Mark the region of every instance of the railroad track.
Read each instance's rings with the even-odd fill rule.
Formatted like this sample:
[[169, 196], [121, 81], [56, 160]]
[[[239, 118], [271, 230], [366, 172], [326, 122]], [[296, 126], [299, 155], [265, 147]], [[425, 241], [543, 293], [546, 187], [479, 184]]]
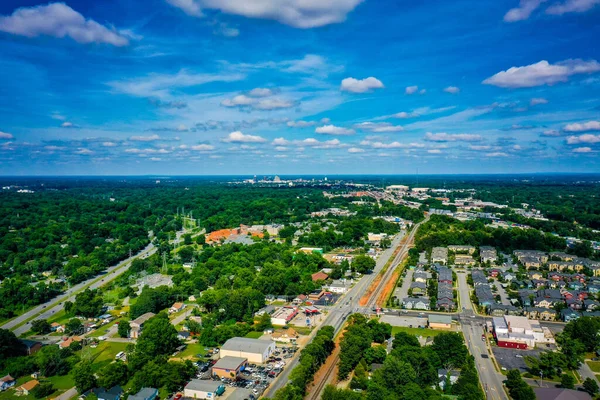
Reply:
[[334, 357], [330, 365], [328, 365], [324, 378], [319, 381], [313, 388], [310, 393], [306, 396], [305, 400], [316, 400], [320, 399], [325, 386], [328, 384], [339, 361], [339, 356], [340, 350], [339, 345], [337, 345], [330, 357]]

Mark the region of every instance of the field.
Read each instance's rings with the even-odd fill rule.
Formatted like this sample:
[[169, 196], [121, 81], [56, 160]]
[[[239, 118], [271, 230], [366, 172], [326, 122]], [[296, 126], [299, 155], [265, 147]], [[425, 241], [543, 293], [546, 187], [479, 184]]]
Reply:
[[445, 331], [439, 330], [427, 329], [423, 328], [419, 328], [397, 327], [392, 327], [392, 335], [395, 335], [396, 333], [403, 332], [417, 336], [430, 337], [428, 336], [434, 337]]
[[257, 332], [251, 331], [253, 332], [248, 332], [246, 335], [247, 338], [258, 339], [264, 334], [261, 332]]
[[82, 350], [80, 356], [84, 359], [88, 357], [92, 360], [94, 372], [115, 360], [116, 354], [126, 349], [128, 343], [102, 341], [96, 348], [87, 347]]
[[586, 362], [592, 371], [597, 374], [600, 373], [600, 362], [596, 361], [586, 361]]

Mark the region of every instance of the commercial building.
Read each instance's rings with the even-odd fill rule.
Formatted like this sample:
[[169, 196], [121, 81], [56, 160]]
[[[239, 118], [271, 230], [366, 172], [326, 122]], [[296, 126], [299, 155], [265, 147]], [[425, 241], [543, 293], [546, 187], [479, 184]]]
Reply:
[[535, 347], [536, 343], [554, 343], [554, 339], [550, 331], [546, 328], [542, 328], [537, 320], [528, 320], [527, 317], [506, 315], [502, 317], [493, 317], [492, 321], [493, 327], [493, 333], [498, 345], [502, 347], [524, 349]]
[[288, 324], [298, 313], [298, 309], [295, 307], [283, 307], [275, 311], [271, 316], [271, 324], [278, 326], [284, 326]]
[[197, 399], [213, 399], [217, 396], [222, 395], [225, 391], [225, 386], [221, 382], [205, 380], [193, 379], [185, 386], [184, 391], [184, 397], [188, 398]]
[[437, 315], [433, 314], [428, 316], [428, 325], [430, 329], [443, 329], [448, 330], [452, 328], [452, 317], [448, 315]]
[[220, 378], [224, 378], [235, 379], [239, 374], [239, 373], [245, 369], [248, 363], [247, 359], [243, 357], [226, 356], [221, 358], [216, 362], [212, 368], [212, 372], [213, 376], [217, 376]]
[[220, 357], [224, 357], [229, 356], [246, 358], [251, 363], [264, 364], [275, 350], [275, 342], [271, 341], [247, 338], [236, 337], [228, 340], [221, 348], [220, 353]]

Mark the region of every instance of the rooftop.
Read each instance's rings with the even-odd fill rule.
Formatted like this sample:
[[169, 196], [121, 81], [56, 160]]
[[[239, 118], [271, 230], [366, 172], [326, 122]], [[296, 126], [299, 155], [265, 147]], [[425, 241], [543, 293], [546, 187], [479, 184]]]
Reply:
[[247, 362], [247, 358], [228, 356], [219, 359], [212, 368], [231, 370], [236, 370], [242, 365]]
[[235, 337], [230, 339], [222, 346], [222, 350], [239, 351], [247, 352], [252, 353], [258, 353], [262, 354], [271, 346], [273, 342], [271, 341], [256, 339], [237, 337]]

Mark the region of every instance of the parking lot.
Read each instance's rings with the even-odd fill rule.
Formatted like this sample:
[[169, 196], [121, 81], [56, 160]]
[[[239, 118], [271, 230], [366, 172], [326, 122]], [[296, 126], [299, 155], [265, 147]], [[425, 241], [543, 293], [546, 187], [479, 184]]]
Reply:
[[527, 366], [525, 362], [525, 356], [538, 356], [543, 350], [538, 349], [526, 350], [522, 350], [498, 347], [494, 346], [492, 349], [494, 356], [501, 368], [505, 368], [508, 370], [514, 369], [518, 369], [522, 372], [527, 372]]
[[386, 315], [381, 316], [381, 322], [389, 323], [392, 326], [417, 328], [418, 327], [427, 327], [428, 321], [427, 317], [418, 317], [402, 316]]

